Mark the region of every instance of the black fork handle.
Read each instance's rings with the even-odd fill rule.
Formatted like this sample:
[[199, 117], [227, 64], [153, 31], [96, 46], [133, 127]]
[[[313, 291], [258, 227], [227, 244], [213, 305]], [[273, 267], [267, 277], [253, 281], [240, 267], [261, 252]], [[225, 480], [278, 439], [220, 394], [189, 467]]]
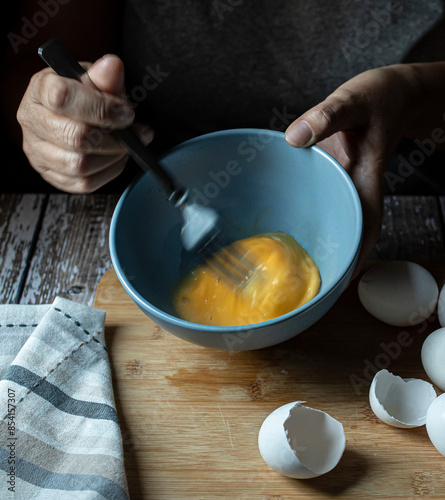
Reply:
[[[144, 146], [131, 128], [124, 129], [116, 129], [112, 131], [113, 135], [120, 141], [127, 150], [132, 159], [145, 171], [150, 171], [155, 175], [162, 185], [170, 202], [175, 204], [179, 202], [183, 199], [187, 191], [182, 187], [177, 185], [175, 180], [166, 170], [162, 168], [149, 150]], [[39, 48], [38, 53], [48, 66], [61, 76], [81, 81], [86, 72], [79, 63], [66, 48], [60, 40], [56, 39], [50, 39]]]

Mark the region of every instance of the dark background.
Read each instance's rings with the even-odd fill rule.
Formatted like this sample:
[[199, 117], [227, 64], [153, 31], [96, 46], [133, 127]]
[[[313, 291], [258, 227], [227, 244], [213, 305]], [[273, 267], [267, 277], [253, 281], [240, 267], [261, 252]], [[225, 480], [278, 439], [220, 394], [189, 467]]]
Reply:
[[[417, 161], [421, 156], [419, 145], [409, 140], [404, 140], [394, 155], [388, 171], [393, 173], [390, 183], [385, 182], [386, 194], [440, 195], [445, 193], [445, 151], [435, 151], [431, 154], [423, 154], [424, 160], [414, 173], [410, 172], [407, 176], [407, 171], [400, 167], [400, 155], [408, 161], [412, 153]], [[44, 181], [40, 176], [30, 165], [20, 146], [13, 141], [4, 122], [1, 117], [1, 139], [2, 153], [0, 184], [0, 192], [7, 193], [17, 193], [32, 192], [36, 193], [53, 192], [59, 191]], [[139, 172], [137, 167], [130, 161], [124, 173], [115, 180], [103, 187], [97, 192], [120, 193]], [[10, 8], [1, 16], [3, 38], [2, 51], [2, 62], [8, 44], [7, 33], [11, 32], [17, 17], [18, 2], [9, 4]], [[3, 82], [6, 68], [3, 62], [1, 78]]]

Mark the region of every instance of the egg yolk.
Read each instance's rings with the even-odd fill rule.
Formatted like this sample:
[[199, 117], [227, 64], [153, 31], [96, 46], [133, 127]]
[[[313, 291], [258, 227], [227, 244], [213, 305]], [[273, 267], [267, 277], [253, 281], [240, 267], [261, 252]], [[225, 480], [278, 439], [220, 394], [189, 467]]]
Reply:
[[291, 237], [285, 233], [266, 233], [237, 241], [232, 244], [247, 261], [254, 264], [254, 271], [243, 288], [236, 290], [205, 263], [197, 267], [179, 283], [173, 294], [174, 307], [181, 318], [191, 322], [217, 326], [237, 326], [251, 324], [271, 319], [287, 313], [303, 305], [317, 295], [320, 287], [320, 275], [316, 264], [305, 250]]

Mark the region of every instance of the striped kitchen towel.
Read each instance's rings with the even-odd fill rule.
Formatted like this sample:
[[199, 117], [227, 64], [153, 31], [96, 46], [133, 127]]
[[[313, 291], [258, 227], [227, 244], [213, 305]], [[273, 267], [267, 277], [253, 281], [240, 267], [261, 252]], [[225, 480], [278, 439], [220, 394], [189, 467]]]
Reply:
[[114, 401], [109, 363], [104, 340], [104, 328], [105, 312], [58, 297], [52, 305], [0, 305], [0, 499], [77, 499], [127, 499], [128, 495], [123, 459], [122, 441]]

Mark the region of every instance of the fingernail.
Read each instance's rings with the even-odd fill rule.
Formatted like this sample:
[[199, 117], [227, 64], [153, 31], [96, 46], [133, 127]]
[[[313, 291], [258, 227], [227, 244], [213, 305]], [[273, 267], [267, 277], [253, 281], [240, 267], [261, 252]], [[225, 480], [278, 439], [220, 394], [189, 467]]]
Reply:
[[312, 145], [315, 142], [314, 139], [313, 133], [309, 125], [306, 121], [302, 121], [287, 129], [285, 136], [286, 141], [293, 146], [298, 147], [304, 147]]
[[114, 115], [117, 120], [121, 123], [123, 124], [130, 125], [133, 121], [135, 116], [134, 111], [128, 104], [123, 104], [115, 107], [113, 111], [114, 111]]
[[147, 145], [152, 141], [154, 137], [154, 133], [152, 129], [150, 128], [143, 128], [145, 129], [141, 130], [140, 135], [141, 142], [145, 145]]

